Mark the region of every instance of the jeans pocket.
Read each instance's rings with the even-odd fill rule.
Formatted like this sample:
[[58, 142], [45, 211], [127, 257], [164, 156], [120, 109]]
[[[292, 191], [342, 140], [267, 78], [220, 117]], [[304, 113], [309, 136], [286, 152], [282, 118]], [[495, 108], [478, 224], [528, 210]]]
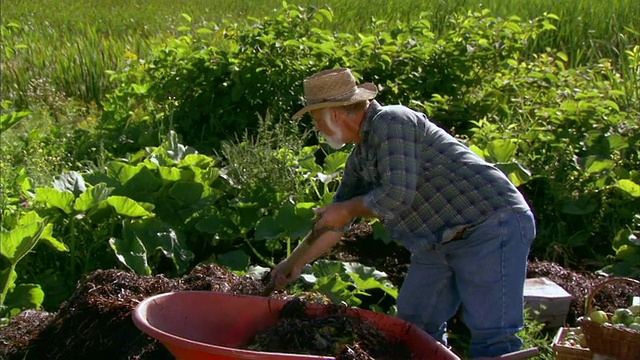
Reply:
[[523, 211], [515, 214], [520, 226], [521, 240], [524, 245], [531, 246], [537, 235], [535, 219], [533, 213], [530, 211]]

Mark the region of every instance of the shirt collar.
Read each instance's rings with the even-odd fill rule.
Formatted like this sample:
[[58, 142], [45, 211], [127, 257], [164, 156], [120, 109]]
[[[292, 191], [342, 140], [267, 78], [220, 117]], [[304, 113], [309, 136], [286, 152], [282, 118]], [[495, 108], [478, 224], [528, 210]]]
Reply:
[[375, 100], [371, 100], [368, 107], [366, 112], [365, 117], [360, 128], [360, 139], [364, 139], [366, 134], [371, 126], [372, 122], [376, 115], [382, 111], [382, 106]]

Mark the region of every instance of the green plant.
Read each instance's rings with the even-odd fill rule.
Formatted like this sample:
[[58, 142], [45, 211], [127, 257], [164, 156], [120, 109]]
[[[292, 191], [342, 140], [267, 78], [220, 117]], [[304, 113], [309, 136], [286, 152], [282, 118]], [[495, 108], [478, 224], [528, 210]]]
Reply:
[[361, 264], [326, 260], [319, 260], [304, 269], [301, 278], [306, 284], [300, 287], [323, 293], [334, 303], [345, 303], [349, 306], [363, 307], [363, 299], [372, 298], [370, 291], [376, 289], [382, 291], [383, 295], [376, 298], [375, 302], [367, 301], [369, 308], [375, 310], [385, 312], [395, 311], [391, 308], [384, 308], [380, 306], [388, 295], [394, 302], [398, 295], [398, 289], [386, 279], [387, 275], [375, 269]]
[[19, 123], [23, 119], [32, 113], [30, 111], [24, 111], [14, 112], [10, 110], [11, 101], [7, 100], [3, 100], [1, 105], [2, 107], [2, 112], [0, 116], [0, 134]]
[[0, 235], [0, 252], [2, 256], [0, 265], [8, 261], [8, 267], [0, 266], [0, 317], [3, 323], [14, 315], [25, 309], [40, 308], [44, 298], [44, 293], [38, 284], [23, 283], [15, 284], [18, 277], [16, 270], [18, 263], [36, 246], [39, 241], [44, 241], [58, 251], [68, 251], [67, 247], [52, 237], [52, 225], [48, 223], [46, 218], [40, 218], [35, 212], [31, 211], [21, 215], [16, 224], [10, 231], [1, 230]]
[[615, 253], [612, 257], [611, 263], [603, 268], [604, 271], [614, 276], [625, 276], [633, 278], [637, 278], [640, 274], [640, 214], [636, 214], [631, 225], [627, 227], [620, 229], [614, 238], [612, 246]]
[[596, 260], [589, 265], [603, 267], [608, 263], [601, 254], [609, 253], [612, 239], [618, 231], [631, 221], [638, 201], [638, 173], [635, 165], [638, 160], [638, 109], [627, 105], [634, 95], [619, 87], [620, 77], [607, 62], [585, 68], [569, 69], [565, 67], [566, 56], [562, 53], [539, 54], [534, 60], [508, 60], [510, 69], [494, 74], [473, 91], [475, 99], [492, 104], [492, 110], [480, 120], [474, 121], [469, 142], [477, 152], [492, 161], [501, 161], [496, 157], [496, 145], [500, 145], [501, 153], [523, 165], [531, 174], [531, 178], [511, 177], [515, 184], [519, 184], [533, 206], [539, 220], [539, 235], [534, 247], [534, 252], [543, 251], [541, 256], [570, 266], [581, 258]]
[[547, 329], [545, 329], [545, 324], [536, 321], [528, 309], [525, 309], [524, 317], [525, 321], [523, 330], [519, 332], [518, 336], [522, 339], [524, 344], [523, 348], [526, 349], [533, 348], [537, 348], [539, 352], [538, 358], [541, 359], [550, 360], [555, 359], [554, 352], [552, 348], [552, 340]]

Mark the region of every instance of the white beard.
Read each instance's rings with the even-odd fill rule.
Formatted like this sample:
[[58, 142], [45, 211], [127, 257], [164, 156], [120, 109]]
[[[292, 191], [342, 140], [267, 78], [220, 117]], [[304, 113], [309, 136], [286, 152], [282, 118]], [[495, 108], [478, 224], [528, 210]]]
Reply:
[[321, 133], [330, 147], [336, 150], [342, 149], [345, 145], [344, 141], [342, 141], [342, 133], [340, 129], [332, 120], [330, 114], [329, 109], [325, 109], [322, 113], [326, 124], [333, 133], [333, 135], [329, 135], [322, 132]]

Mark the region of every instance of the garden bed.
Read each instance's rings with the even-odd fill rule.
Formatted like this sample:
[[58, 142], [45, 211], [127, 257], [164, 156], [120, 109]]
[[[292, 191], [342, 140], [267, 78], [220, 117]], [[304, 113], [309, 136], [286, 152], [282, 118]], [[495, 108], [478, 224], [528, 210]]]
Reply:
[[[76, 291], [55, 313], [40, 311], [26, 311], [12, 319], [8, 326], [0, 328], [0, 358], [8, 360], [101, 358], [141, 360], [146, 359], [160, 360], [173, 358], [164, 347], [138, 330], [131, 320], [130, 313], [140, 301], [152, 295], [171, 291], [202, 290], [248, 295], [259, 295], [265, 286], [261, 282], [247, 277], [240, 277], [221, 267], [214, 265], [195, 267], [192, 272], [179, 279], [170, 279], [163, 276], [140, 276], [120, 270], [99, 270], [87, 275], [78, 285]], [[366, 225], [361, 225], [346, 235], [344, 240], [327, 256], [333, 259], [347, 261], [357, 261], [388, 273], [393, 283], [400, 286], [409, 258], [406, 250], [392, 243], [387, 245], [373, 238]], [[533, 261], [529, 263], [528, 277], [546, 277], [560, 285], [573, 296], [568, 321], [570, 325], [583, 313], [585, 297], [602, 279], [593, 274], [577, 272], [552, 263]], [[603, 288], [594, 301], [606, 311], [628, 305], [631, 289], [618, 284], [614, 287]], [[317, 294], [307, 294], [306, 301], [327, 301]], [[276, 292], [271, 297], [285, 299], [293, 298], [286, 292]]]

